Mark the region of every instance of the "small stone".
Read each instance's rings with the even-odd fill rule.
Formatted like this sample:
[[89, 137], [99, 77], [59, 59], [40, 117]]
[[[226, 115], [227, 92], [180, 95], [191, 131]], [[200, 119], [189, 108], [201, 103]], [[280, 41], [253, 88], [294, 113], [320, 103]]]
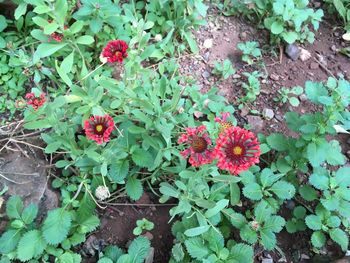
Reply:
[[295, 66], [294, 65], [291, 69], [292, 72], [297, 72], [298, 70], [299, 69]]
[[240, 79], [241, 77], [241, 75], [237, 74], [235, 74], [231, 77], [234, 79]]
[[350, 158], [350, 150], [346, 152], [347, 157]]
[[261, 93], [266, 95], [270, 94], [270, 91], [266, 89], [261, 89], [260, 91]]
[[300, 55], [299, 59], [304, 62], [310, 59], [311, 58], [311, 54], [308, 50], [301, 48], [300, 49]]
[[332, 51], [337, 52], [337, 50], [336, 45], [332, 45], [331, 48]]
[[263, 111], [263, 117], [268, 120], [271, 120], [274, 116], [274, 111], [271, 109], [265, 108]]
[[319, 68], [319, 64], [315, 62], [311, 62], [310, 67], [309, 68], [313, 70], [318, 69]]
[[155, 249], [152, 247], [151, 247], [147, 256], [144, 262], [145, 263], [153, 263], [154, 259]]
[[283, 116], [279, 114], [277, 115], [275, 115], [275, 119], [279, 121], [279, 122], [283, 122], [284, 120]]
[[203, 58], [207, 63], [209, 60], [210, 52], [206, 52], [203, 57]]
[[301, 94], [299, 97], [300, 101], [305, 102], [303, 101], [307, 101], [307, 96], [305, 94]]
[[251, 126], [251, 130], [255, 133], [257, 133], [261, 132], [264, 127], [264, 123], [262, 119], [259, 116], [249, 115], [247, 117], [248, 124]]
[[239, 114], [243, 117], [247, 116], [249, 112], [249, 109], [247, 107], [243, 107], [241, 110], [241, 114]]
[[269, 258], [263, 258], [261, 262], [262, 263], [273, 263], [273, 259]]
[[313, 3], [314, 7], [314, 8], [318, 8], [321, 7], [321, 2], [315, 2]]
[[200, 118], [204, 116], [203, 112], [199, 111], [194, 111], [193, 115], [197, 118]]
[[266, 79], [262, 79], [261, 82], [262, 84], [266, 84], [267, 82], [267, 80]]
[[301, 259], [307, 260], [311, 258], [309, 256], [305, 254], [301, 254]]
[[147, 232], [144, 234], [142, 235], [144, 236], [150, 240], [150, 241], [153, 240], [154, 237], [152, 233], [148, 232]]
[[280, 77], [279, 75], [273, 73], [269, 76], [270, 78], [271, 79], [275, 81], [278, 81]]
[[206, 79], [210, 76], [210, 73], [208, 71], [204, 71], [202, 74], [202, 77]]
[[213, 39], [206, 39], [203, 44], [203, 47], [209, 49], [213, 46]]
[[291, 210], [293, 210], [295, 206], [295, 202], [291, 200], [287, 200], [286, 203], [286, 207]]
[[290, 58], [294, 61], [295, 61], [299, 58], [300, 52], [299, 47], [293, 44], [288, 44], [285, 49], [285, 52], [289, 58]]
[[350, 41], [350, 33], [347, 33], [343, 34], [342, 38], [346, 41]]
[[242, 32], [239, 36], [239, 38], [243, 41], [245, 41], [247, 38], [247, 33], [246, 32]]
[[332, 34], [336, 37], [339, 37], [340, 35], [340, 33], [336, 31], [337, 32], [335, 32]]

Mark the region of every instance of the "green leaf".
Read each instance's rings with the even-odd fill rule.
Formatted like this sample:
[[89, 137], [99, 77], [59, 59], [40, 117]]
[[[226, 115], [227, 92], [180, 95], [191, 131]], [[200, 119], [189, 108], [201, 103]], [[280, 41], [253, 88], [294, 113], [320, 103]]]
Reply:
[[94, 43], [94, 38], [92, 36], [88, 35], [83, 35], [85, 36], [81, 36], [76, 39], [76, 43], [78, 44], [87, 45], [92, 45], [90, 44]]
[[19, 229], [13, 230], [12, 229], [5, 232], [4, 232], [0, 238], [0, 253], [5, 254], [7, 254], [11, 252], [16, 248], [19, 241], [21, 237], [21, 233]]
[[325, 190], [329, 188], [329, 177], [323, 174], [318, 174], [314, 173], [310, 176], [309, 180], [310, 184], [314, 186], [316, 188], [320, 190]]
[[328, 145], [328, 143], [318, 143], [312, 142], [308, 144], [307, 149], [307, 157], [309, 160], [312, 166], [316, 167], [321, 165], [325, 160], [326, 159], [327, 151], [329, 150]]
[[341, 222], [340, 218], [337, 216], [332, 216], [328, 218], [326, 223], [327, 223], [328, 226], [332, 228], [335, 228], [340, 226]]
[[192, 35], [190, 31], [182, 31], [182, 33], [190, 47], [192, 53], [197, 53], [199, 50], [197, 44]]
[[[285, 41], [289, 44], [293, 44], [298, 38], [298, 34], [296, 32], [292, 31], [286, 31], [288, 32], [283, 32], [281, 35]], [[289, 100], [290, 102], [292, 101], [290, 100]], [[292, 102], [291, 104], [293, 105]]]
[[276, 21], [272, 23], [271, 27], [271, 31], [272, 33], [277, 35], [283, 32], [284, 29], [283, 24], [281, 21]]
[[252, 200], [259, 200], [263, 197], [262, 190], [260, 185], [256, 183], [251, 183], [247, 185], [243, 188], [243, 195], [248, 198]]
[[236, 213], [233, 209], [229, 208], [231, 209], [224, 209], [223, 212], [224, 214], [229, 220], [233, 226], [239, 229], [241, 229], [247, 222], [246, 218], [241, 214], [240, 213]]
[[23, 203], [20, 197], [18, 196], [11, 196], [7, 202], [6, 207], [6, 212], [7, 216], [11, 219], [21, 219], [21, 215], [23, 208]]
[[2, 15], [0, 15], [0, 32], [1, 32], [6, 28], [8, 24], [7, 25], [6, 18]]
[[266, 140], [269, 146], [273, 149], [279, 151], [286, 151], [288, 148], [288, 141], [286, 137], [282, 134], [278, 133], [273, 133], [275, 134], [272, 134], [267, 137], [266, 136]]
[[314, 247], [319, 248], [323, 247], [325, 245], [326, 239], [326, 238], [323, 232], [319, 231], [315, 231], [315, 233], [314, 231], [311, 237], [311, 242]]
[[302, 206], [299, 206], [295, 207], [293, 211], [293, 215], [295, 218], [302, 219], [305, 217], [306, 213], [306, 209]]
[[240, 243], [235, 245], [231, 248], [231, 249], [228, 262], [233, 263], [243, 263], [241, 262], [248, 263], [253, 263], [254, 253], [254, 251], [252, 247], [246, 244]]
[[150, 167], [152, 166], [154, 162], [154, 158], [152, 156], [149, 152], [144, 150], [140, 148], [136, 148], [132, 153], [132, 159], [135, 163], [137, 165], [141, 167]]
[[240, 200], [240, 189], [237, 183], [230, 183], [230, 205], [233, 206], [239, 204]]
[[111, 180], [115, 182], [120, 182], [124, 180], [128, 174], [129, 172], [129, 162], [127, 159], [123, 159], [125, 160], [117, 161], [113, 162], [110, 166], [109, 173], [108, 175]]
[[305, 199], [307, 201], [311, 201], [315, 200], [318, 196], [317, 197], [317, 193], [315, 189], [308, 185], [304, 185], [299, 188], [299, 192], [303, 199]]
[[334, 228], [336, 229], [331, 229], [329, 233], [330, 236], [333, 241], [340, 245], [343, 251], [346, 251], [348, 247], [348, 237], [346, 233], [342, 230], [338, 228]]
[[73, 51], [66, 57], [65, 57], [61, 64], [60, 68], [62, 68], [60, 69], [66, 73], [70, 73], [72, 69], [74, 60], [74, 51]]
[[251, 244], [253, 244], [257, 242], [258, 238], [257, 231], [253, 230], [249, 225], [245, 225], [240, 231], [240, 235], [241, 239]]
[[263, 187], [268, 187], [270, 186], [281, 178], [284, 175], [275, 175], [272, 171], [272, 170], [268, 168], [264, 168], [266, 169], [263, 169], [260, 176], [260, 180]]
[[298, 98], [294, 97], [290, 97], [292, 98], [289, 98], [289, 103], [294, 107], [295, 107], [299, 106], [300, 102], [299, 102]]
[[185, 255], [183, 249], [182, 245], [179, 243], [178, 243], [174, 245], [172, 249], [172, 256], [175, 260], [177, 262], [182, 262], [183, 259]]
[[84, 222], [79, 223], [80, 227], [80, 232], [83, 233], [88, 233], [93, 231], [97, 229], [97, 228], [100, 224], [100, 221], [98, 217], [94, 215], [91, 215], [91, 216], [83, 221]]
[[266, 219], [270, 217], [272, 213], [273, 212], [271, 207], [267, 202], [263, 201], [260, 201], [256, 206], [254, 210], [255, 220], [260, 223], [264, 222], [265, 220]]
[[285, 200], [287, 199], [291, 199], [295, 194], [295, 189], [293, 185], [292, 184], [285, 181], [279, 181], [277, 182], [269, 189], [273, 192], [281, 199]]
[[260, 233], [261, 237], [261, 244], [266, 248], [264, 249], [270, 250], [274, 249], [276, 245], [276, 238], [275, 234], [271, 231], [266, 229], [261, 229]]
[[24, 127], [29, 130], [34, 130], [38, 129], [51, 128], [52, 126], [48, 120], [46, 119], [42, 120], [32, 121], [24, 124]]
[[35, 204], [30, 204], [30, 205], [26, 207], [23, 211], [22, 216], [22, 220], [23, 220], [25, 224], [29, 224], [33, 222], [37, 216], [38, 212], [38, 206]]
[[341, 186], [350, 186], [350, 167], [340, 167], [335, 174], [335, 178], [338, 185]]
[[23, 235], [19, 242], [17, 252], [17, 257], [22, 261], [27, 261], [33, 258], [40, 256], [43, 252], [47, 245], [45, 241], [42, 236], [42, 233], [38, 230], [31, 230]]
[[141, 197], [143, 193], [143, 189], [142, 184], [140, 180], [134, 177], [130, 177], [127, 181], [126, 186], [126, 191], [128, 196], [133, 200], [137, 200]]
[[67, 43], [41, 43], [37, 48], [33, 56], [33, 63], [37, 63], [42, 58], [50, 56], [58, 51], [67, 45]]
[[42, 230], [43, 231], [43, 235], [48, 244], [56, 245], [60, 243], [65, 239], [67, 238], [71, 225], [71, 214], [67, 211], [62, 208], [58, 208], [48, 212], [48, 215], [44, 222]]
[[271, 216], [270, 218], [266, 218], [265, 223], [263, 227], [263, 229], [269, 230], [273, 232], [278, 233], [282, 230], [284, 225], [285, 225], [285, 221], [283, 217], [279, 216]]
[[112, 263], [114, 262], [110, 259], [106, 257], [102, 257], [104, 258], [100, 258], [97, 262], [98, 263]]
[[205, 244], [201, 238], [197, 237], [192, 237], [194, 238], [190, 238], [185, 241], [185, 244], [187, 251], [191, 257], [199, 260], [205, 258], [209, 253], [207, 246]]
[[327, 198], [323, 198], [320, 200], [322, 204], [327, 210], [331, 211], [338, 210], [339, 208], [339, 198], [333, 195], [329, 196], [325, 197]]
[[208, 231], [210, 227], [209, 225], [204, 225], [206, 226], [201, 226], [193, 228], [187, 229], [184, 233], [186, 236], [191, 237], [197, 236], [202, 234]]
[[222, 210], [229, 204], [229, 200], [225, 199], [221, 199], [223, 200], [218, 201], [215, 206], [215, 207], [209, 209], [205, 212], [205, 216], [208, 218], [212, 217], [216, 215]]
[[131, 257], [133, 263], [143, 263], [148, 254], [150, 249], [150, 241], [145, 237], [139, 237], [135, 239], [134, 239], [132, 243], [130, 245], [128, 249], [128, 253]]
[[309, 215], [305, 218], [305, 222], [308, 227], [309, 228], [313, 230], [321, 230], [322, 226], [322, 222], [320, 217], [316, 215]]
[[160, 187], [159, 191], [164, 195], [173, 197], [178, 198], [180, 193], [177, 189], [168, 183], [166, 182], [162, 182], [161, 184], [160, 182]]
[[[14, 15], [16, 20], [17, 20], [26, 13], [27, 9], [27, 6], [28, 4], [24, 2], [23, 2], [19, 4], [15, 11], [15, 14]], [[1, 33], [1, 29], [0, 31]]]

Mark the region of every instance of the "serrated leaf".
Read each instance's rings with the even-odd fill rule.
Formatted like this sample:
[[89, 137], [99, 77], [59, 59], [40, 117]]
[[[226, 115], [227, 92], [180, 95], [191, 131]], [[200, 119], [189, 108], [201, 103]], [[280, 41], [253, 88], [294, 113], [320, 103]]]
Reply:
[[214, 207], [209, 209], [205, 212], [205, 216], [208, 218], [215, 216], [217, 214], [227, 206], [229, 202], [229, 200], [225, 199], [221, 199], [223, 200], [218, 201]]
[[231, 249], [229, 257], [230, 263], [243, 263], [241, 262], [248, 263], [253, 263], [254, 251], [252, 247], [246, 244], [239, 243], [239, 244], [234, 245]]
[[309, 228], [313, 230], [321, 230], [322, 226], [322, 222], [320, 217], [316, 215], [309, 215], [305, 218], [305, 222], [308, 227]]
[[227, 217], [233, 226], [239, 229], [241, 229], [247, 222], [247, 221], [243, 214], [237, 213], [232, 209], [224, 209], [223, 211], [225, 216]]
[[129, 172], [129, 160], [125, 159], [124, 160], [113, 162], [110, 166], [108, 175], [111, 180], [115, 182], [120, 182], [124, 180], [127, 176]]
[[247, 185], [243, 188], [243, 195], [248, 198], [252, 200], [259, 200], [263, 197], [262, 190], [260, 185], [256, 183], [251, 183]]
[[0, 240], [0, 253], [2, 254], [6, 254], [11, 252], [16, 248], [19, 241], [21, 237], [21, 230], [19, 229], [14, 230], [10, 229], [12, 230], [8, 230], [1, 235]]
[[142, 263], [147, 256], [149, 252], [150, 248], [150, 241], [145, 237], [139, 237], [135, 239], [134, 239], [130, 245], [128, 249], [128, 253], [131, 257], [133, 263]]
[[175, 244], [172, 249], [172, 255], [176, 262], [181, 262], [183, 259], [185, 255], [183, 249], [182, 245], [179, 243], [177, 244]]
[[62, 208], [58, 208], [48, 212], [48, 215], [44, 222], [42, 230], [43, 231], [43, 235], [48, 244], [56, 245], [60, 243], [65, 239], [67, 238], [71, 225], [71, 214], [67, 211]]
[[152, 156], [149, 152], [144, 150], [140, 148], [136, 148], [133, 152], [132, 155], [132, 159], [135, 163], [137, 165], [141, 167], [146, 167], [148, 168], [152, 166], [154, 162], [154, 160]]
[[287, 199], [291, 199], [295, 194], [295, 189], [293, 185], [292, 184], [285, 181], [278, 181], [268, 190], [270, 190], [276, 194], [279, 198], [284, 200]]
[[266, 140], [269, 146], [273, 149], [279, 151], [284, 151], [288, 149], [288, 141], [284, 135], [279, 133], [275, 133], [273, 134], [272, 134], [267, 137], [266, 136]]
[[134, 200], [138, 200], [142, 195], [143, 193], [143, 189], [142, 184], [140, 180], [134, 177], [130, 177], [127, 181], [126, 186], [126, 191], [129, 197]]
[[6, 205], [6, 213], [9, 218], [14, 219], [20, 219], [23, 208], [23, 203], [20, 197], [18, 196], [11, 196], [7, 202]]
[[304, 218], [306, 214], [306, 210], [305, 208], [301, 206], [296, 206], [298, 207], [295, 207], [293, 211], [293, 215], [295, 218], [302, 219]]
[[83, 233], [88, 233], [93, 231], [99, 226], [100, 222], [99, 218], [96, 216], [94, 214], [79, 224], [80, 226], [80, 231]]
[[340, 245], [343, 251], [346, 251], [348, 247], [348, 237], [346, 233], [342, 230], [338, 228], [334, 228], [336, 229], [331, 229], [329, 233], [330, 236], [333, 241]]
[[191, 257], [199, 260], [204, 258], [207, 256], [209, 252], [207, 247], [201, 238], [197, 237], [193, 237], [195, 238], [190, 238], [185, 241], [185, 244], [187, 251]]
[[42, 254], [45, 249], [47, 245], [45, 241], [42, 236], [42, 233], [38, 230], [31, 230], [23, 235], [19, 242], [17, 252], [17, 257], [22, 261], [27, 261], [33, 258], [35, 258]]
[[335, 174], [335, 178], [338, 185], [343, 186], [350, 186], [350, 167], [340, 167]]
[[323, 174], [320, 174], [314, 173], [310, 176], [309, 180], [310, 184], [314, 186], [316, 188], [320, 190], [325, 190], [329, 188], [329, 177]]
[[22, 215], [22, 219], [26, 225], [32, 223], [37, 216], [38, 212], [38, 206], [35, 204], [29, 204], [23, 211]]
[[316, 199], [317, 197], [317, 193], [315, 189], [308, 185], [304, 185], [299, 188], [299, 192], [303, 199], [305, 199], [307, 201], [312, 201]]
[[257, 240], [258, 238], [257, 231], [253, 230], [249, 225], [245, 225], [240, 231], [240, 236], [242, 239], [243, 240], [251, 244], [253, 244], [258, 241]]
[[261, 229], [260, 233], [261, 239], [261, 244], [266, 248], [264, 249], [270, 250], [274, 249], [276, 245], [276, 238], [275, 234], [271, 231], [266, 229]]
[[273, 216], [269, 217], [271, 218], [266, 218], [265, 221], [263, 228], [264, 229], [269, 230], [273, 232], [278, 233], [282, 230], [284, 225], [285, 225], [285, 219], [280, 216], [276, 216], [277, 215]]
[[323, 247], [325, 245], [326, 239], [326, 238], [323, 232], [319, 231], [315, 231], [315, 233], [314, 231], [311, 237], [311, 242], [314, 247], [319, 248]]

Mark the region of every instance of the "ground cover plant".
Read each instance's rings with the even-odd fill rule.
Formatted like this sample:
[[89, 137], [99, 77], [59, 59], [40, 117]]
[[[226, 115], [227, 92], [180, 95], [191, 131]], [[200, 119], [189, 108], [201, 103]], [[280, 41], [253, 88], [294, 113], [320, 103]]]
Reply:
[[[307, 1], [215, 1], [208, 3], [200, 0], [186, 1], [66, 1], [23, 0], [13, 3], [12, 13], [0, 15], [0, 95], [0, 157], [11, 152], [18, 152], [28, 158], [37, 150], [49, 160], [45, 167], [50, 177], [47, 183], [58, 193], [59, 202], [56, 207], [43, 211], [37, 202], [27, 203], [27, 196], [13, 193], [12, 187], [28, 184], [11, 178], [0, 161], [0, 215], [5, 223], [0, 226], [0, 263], [17, 262], [97, 262], [101, 263], [164, 262], [259, 262], [268, 255], [276, 260], [293, 261], [281, 245], [281, 239], [292, 239], [301, 235], [310, 256], [324, 255], [330, 245], [340, 258], [347, 252], [349, 243], [350, 191], [350, 170], [343, 140], [337, 135], [350, 129], [350, 89], [349, 76], [334, 74], [319, 61], [329, 76], [323, 79], [311, 78], [301, 84], [277, 85], [268, 100], [286, 110], [278, 120], [284, 127], [256, 133], [257, 124], [241, 121], [248, 113], [257, 118], [273, 119], [258, 108], [271, 80], [280, 81], [280, 76], [271, 75], [263, 57], [276, 47], [295, 43], [314, 42], [323, 14], [322, 9], [316, 9]], [[209, 8], [216, 10], [215, 15], [243, 14], [269, 35], [266, 43], [256, 37], [229, 47], [238, 51], [238, 61], [228, 57], [208, 65], [206, 72], [214, 80], [205, 91], [192, 74], [184, 73], [182, 58], [195, 59], [202, 50], [211, 48], [196, 41], [196, 30], [206, 25]], [[113, 220], [115, 227], [128, 228], [113, 217], [113, 211], [121, 215], [123, 206], [136, 208], [145, 206], [168, 207], [167, 220], [154, 220], [153, 212], [127, 220], [131, 228], [127, 244], [114, 239], [95, 238], [103, 231], [113, 232], [104, 219]], [[165, 258], [157, 259], [158, 248], [152, 233], [168, 223], [171, 241]], [[228, 84], [240, 88], [232, 101], [218, 87]], [[342, 18], [347, 5], [334, 1], [334, 5]], [[310, 106], [306, 111], [296, 110], [302, 103]], [[25, 141], [33, 136], [39, 141]], [[29, 175], [22, 172], [12, 172], [16, 175]]]

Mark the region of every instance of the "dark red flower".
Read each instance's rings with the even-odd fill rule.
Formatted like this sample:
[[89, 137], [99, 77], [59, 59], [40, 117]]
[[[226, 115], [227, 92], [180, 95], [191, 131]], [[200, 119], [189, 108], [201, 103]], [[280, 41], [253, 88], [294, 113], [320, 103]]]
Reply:
[[126, 58], [128, 56], [127, 52], [126, 52], [128, 48], [128, 44], [122, 40], [115, 40], [108, 42], [106, 46], [103, 50], [101, 56], [107, 59], [108, 62], [112, 63], [117, 62], [122, 63], [125, 57]]
[[260, 150], [260, 146], [258, 141], [255, 135], [251, 132], [246, 130], [239, 127], [229, 127], [219, 134], [214, 151], [214, 155], [218, 160], [217, 166], [221, 169], [229, 171], [231, 174], [236, 175], [243, 171], [247, 170], [251, 166], [259, 162]]
[[104, 116], [94, 116], [87, 120], [85, 120], [84, 125], [85, 135], [86, 133], [87, 138], [91, 140], [95, 140], [98, 144], [101, 144], [110, 140], [110, 135], [114, 129], [114, 123], [113, 118], [107, 114]]
[[200, 166], [204, 164], [211, 163], [213, 159], [213, 154], [212, 149], [209, 149], [209, 147], [212, 143], [207, 132], [206, 131], [206, 127], [203, 125], [198, 127], [192, 128], [186, 128], [186, 133], [182, 134], [178, 140], [178, 144], [187, 144], [189, 147], [180, 153], [185, 159], [190, 155], [189, 162], [191, 165], [196, 167]]
[[53, 32], [50, 36], [50, 38], [56, 41], [57, 42], [61, 42], [63, 38], [63, 34], [54, 32], [54, 34]]
[[233, 127], [233, 124], [230, 122], [226, 120], [229, 118], [230, 114], [229, 112], [223, 112], [220, 117], [215, 117], [215, 122], [219, 123], [220, 127], [219, 125], [219, 133], [223, 132], [224, 130], [228, 128]]
[[36, 97], [34, 93], [27, 93], [25, 97], [27, 102], [27, 105], [31, 105], [32, 106], [34, 110], [36, 110], [44, 104], [46, 100], [45, 98], [45, 94], [43, 93], [39, 96], [41, 97]]

